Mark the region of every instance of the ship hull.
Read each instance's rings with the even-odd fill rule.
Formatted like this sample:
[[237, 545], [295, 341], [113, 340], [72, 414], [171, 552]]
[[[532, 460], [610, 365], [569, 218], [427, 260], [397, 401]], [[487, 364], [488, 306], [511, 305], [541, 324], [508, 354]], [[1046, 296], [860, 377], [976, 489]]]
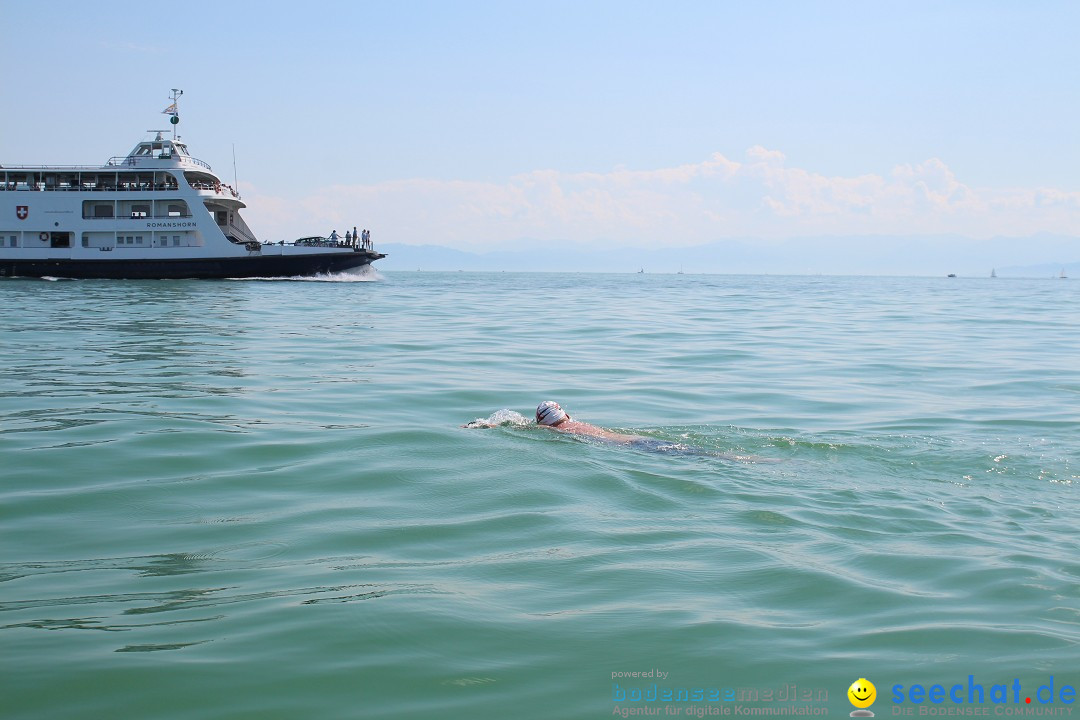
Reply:
[[323, 253], [307, 255], [280, 255], [208, 258], [103, 260], [57, 259], [20, 260], [0, 258], [0, 276], [41, 278], [50, 277], [81, 279], [213, 279], [269, 277], [299, 277], [340, 272], [364, 266], [385, 255], [366, 251], [350, 251], [341, 253]]

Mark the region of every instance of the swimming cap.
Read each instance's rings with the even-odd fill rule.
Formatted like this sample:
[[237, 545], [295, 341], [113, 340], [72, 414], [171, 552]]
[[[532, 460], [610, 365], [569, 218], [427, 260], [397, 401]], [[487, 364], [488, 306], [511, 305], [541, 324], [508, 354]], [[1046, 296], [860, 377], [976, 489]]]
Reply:
[[536, 420], [539, 424], [551, 426], [555, 426], [562, 422], [570, 419], [568, 415], [561, 408], [555, 401], [544, 401], [537, 407], [536, 414]]

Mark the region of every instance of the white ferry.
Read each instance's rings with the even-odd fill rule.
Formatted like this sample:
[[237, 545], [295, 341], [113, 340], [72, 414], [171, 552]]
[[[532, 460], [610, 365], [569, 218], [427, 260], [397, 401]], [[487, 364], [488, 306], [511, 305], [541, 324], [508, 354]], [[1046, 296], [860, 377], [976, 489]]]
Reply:
[[114, 157], [101, 167], [0, 166], [0, 276], [87, 278], [205, 278], [284, 277], [332, 273], [366, 265], [386, 255], [374, 252], [367, 229], [358, 237], [308, 237], [289, 243], [260, 243], [239, 214], [245, 206], [236, 190], [221, 181], [208, 164], [192, 156], [177, 134], [179, 90], [173, 90], [172, 103], [165, 111], [173, 127], [171, 139], [163, 136], [169, 131], [156, 131], [154, 139], [141, 142], [125, 157]]

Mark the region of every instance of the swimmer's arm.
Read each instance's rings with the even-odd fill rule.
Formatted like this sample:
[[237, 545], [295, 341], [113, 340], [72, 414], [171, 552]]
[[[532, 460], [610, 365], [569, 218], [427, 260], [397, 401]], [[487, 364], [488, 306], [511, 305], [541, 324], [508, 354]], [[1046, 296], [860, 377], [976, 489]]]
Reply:
[[481, 420], [475, 420], [460, 427], [465, 428], [492, 428], [496, 427], [495, 425]]

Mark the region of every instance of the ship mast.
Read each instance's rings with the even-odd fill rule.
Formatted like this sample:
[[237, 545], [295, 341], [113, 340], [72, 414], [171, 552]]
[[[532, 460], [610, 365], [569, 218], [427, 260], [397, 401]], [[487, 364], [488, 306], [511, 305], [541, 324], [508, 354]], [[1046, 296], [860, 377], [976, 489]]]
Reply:
[[166, 108], [162, 113], [170, 115], [170, 123], [172, 124], [173, 136], [173, 142], [177, 141], [177, 126], [179, 122], [178, 109], [178, 98], [183, 95], [183, 90], [173, 88], [170, 98], [172, 101], [171, 105]]

